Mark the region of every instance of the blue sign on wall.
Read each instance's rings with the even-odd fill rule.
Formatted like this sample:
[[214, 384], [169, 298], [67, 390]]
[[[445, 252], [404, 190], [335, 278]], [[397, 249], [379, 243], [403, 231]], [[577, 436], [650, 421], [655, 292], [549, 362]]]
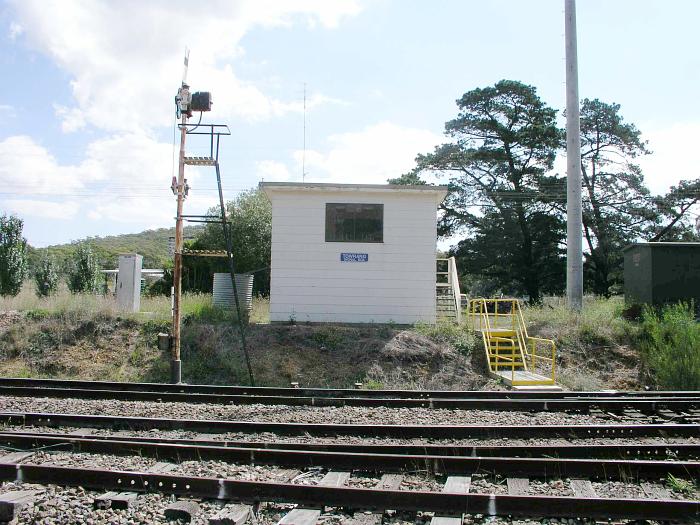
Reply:
[[368, 253], [340, 253], [340, 262], [368, 262]]

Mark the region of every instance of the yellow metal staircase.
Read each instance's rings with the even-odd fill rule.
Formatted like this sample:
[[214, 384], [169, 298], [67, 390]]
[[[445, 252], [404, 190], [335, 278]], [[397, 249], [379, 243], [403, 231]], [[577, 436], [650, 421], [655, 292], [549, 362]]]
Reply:
[[531, 387], [555, 385], [555, 364], [556, 350], [553, 340], [528, 336], [519, 299], [488, 299], [480, 298], [470, 300], [468, 304], [468, 313], [469, 321], [474, 329], [481, 332], [490, 374], [515, 387]]

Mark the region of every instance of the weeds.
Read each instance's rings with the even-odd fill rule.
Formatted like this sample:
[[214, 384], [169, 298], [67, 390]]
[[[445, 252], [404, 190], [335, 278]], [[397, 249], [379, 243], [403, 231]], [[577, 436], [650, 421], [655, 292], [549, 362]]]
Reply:
[[[27, 282], [16, 297], [0, 297], [0, 311], [14, 311], [23, 312], [29, 319], [53, 318], [60, 317], [68, 319], [104, 319], [117, 318], [143, 322], [148, 320], [161, 321], [170, 321], [172, 313], [171, 298], [163, 296], [142, 296], [140, 312], [120, 312], [114, 297], [91, 294], [71, 294], [64, 284], [56, 294], [49, 297], [37, 297], [30, 282]], [[237, 318], [233, 312], [213, 306], [211, 294], [188, 293], [183, 295], [182, 302], [183, 321], [220, 322], [231, 322]], [[261, 323], [268, 322], [269, 299], [254, 297], [250, 322]]]
[[554, 338], [558, 345], [571, 346], [611, 346], [626, 342], [631, 339], [635, 332], [635, 325], [622, 317], [624, 302], [621, 297], [606, 299], [591, 297], [586, 297], [581, 312], [572, 311], [567, 305], [564, 297], [551, 297], [545, 299], [542, 304], [535, 306], [524, 306], [523, 311], [524, 318], [527, 324], [540, 332], [543, 337]]
[[345, 335], [346, 331], [335, 326], [330, 325], [326, 326], [322, 326], [316, 331], [312, 333], [311, 338], [321, 349], [334, 350], [338, 349], [345, 341]]
[[439, 322], [435, 324], [419, 323], [413, 326], [415, 331], [431, 339], [437, 343], [446, 343], [451, 345], [461, 353], [466, 356], [471, 354], [476, 345], [477, 341], [473, 331], [467, 326], [463, 324], [459, 325], [451, 322]]
[[700, 326], [694, 319], [694, 308], [692, 304], [679, 303], [665, 306], [659, 311], [647, 306], [642, 312], [642, 330], [640, 336], [640, 347], [643, 360], [657, 385], [662, 389], [677, 390], [700, 390]]
[[384, 389], [384, 384], [376, 380], [372, 379], [367, 379], [363, 385], [363, 388], [369, 390], [380, 390]]
[[695, 487], [694, 482], [683, 479], [675, 477], [673, 474], [669, 473], [666, 482], [670, 489], [683, 495], [689, 497], [693, 495], [695, 491]]

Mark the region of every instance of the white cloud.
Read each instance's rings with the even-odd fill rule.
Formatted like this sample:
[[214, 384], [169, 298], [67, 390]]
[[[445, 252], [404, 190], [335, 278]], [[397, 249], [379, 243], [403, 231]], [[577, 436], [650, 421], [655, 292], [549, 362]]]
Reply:
[[64, 132], [69, 133], [79, 130], [85, 127], [86, 125], [85, 115], [81, 109], [75, 107], [71, 108], [61, 105], [55, 103], [54, 110], [56, 115], [61, 121], [61, 127]]
[[268, 160], [262, 161], [256, 163], [257, 174], [260, 179], [269, 181], [278, 182], [288, 181], [291, 177], [288, 167], [283, 163], [277, 161]]
[[[380, 122], [357, 132], [344, 133], [330, 136], [328, 140], [330, 146], [328, 152], [307, 151], [305, 161], [307, 176], [305, 180], [319, 182], [357, 183], [385, 184], [387, 179], [399, 176], [415, 167], [415, 158], [418, 154], [430, 152], [435, 146], [443, 141], [443, 137], [428, 130], [404, 127], [388, 122]], [[300, 166], [302, 152], [297, 150], [294, 155], [295, 160]]]
[[34, 142], [29, 136], [11, 136], [0, 142], [0, 179], [3, 188], [0, 193], [6, 195], [57, 195], [69, 193], [83, 188], [86, 183], [99, 178], [99, 173], [92, 170], [90, 161], [85, 161], [79, 165], [69, 166], [60, 166], [52, 155], [44, 147]]
[[238, 78], [230, 63], [241, 55], [240, 41], [249, 30], [257, 26], [270, 27], [290, 25], [300, 18], [308, 24], [333, 28], [345, 17], [356, 15], [361, 9], [357, 0], [299, 0], [277, 1], [272, 0], [212, 1], [195, 8], [191, 2], [166, 0], [142, 2], [136, 0], [79, 2], [75, 1], [49, 2], [34, 0], [15, 0], [14, 4], [19, 26], [23, 28], [28, 43], [50, 57], [73, 77], [71, 84], [75, 107], [58, 108], [59, 117], [64, 118], [64, 130], [72, 131], [85, 122], [106, 130], [121, 131], [137, 128], [144, 129], [171, 124], [174, 111], [173, 98], [181, 78], [183, 49], [188, 45], [191, 50], [188, 83], [196, 90], [208, 90], [213, 92], [214, 110], [219, 118], [234, 117], [255, 120], [290, 111], [298, 111], [297, 105], [271, 99], [254, 86]]
[[[42, 147], [26, 136], [14, 136], [0, 142], [0, 207], [9, 208], [23, 216], [54, 218], [73, 216], [79, 211], [76, 202], [80, 203], [80, 210], [87, 219], [124, 223], [158, 223], [164, 225], [170, 224], [175, 214], [175, 200], [168, 186], [173, 168], [173, 145], [159, 142], [147, 135], [134, 133], [115, 135], [95, 141], [86, 148], [83, 161], [77, 164], [62, 165]], [[201, 213], [216, 201], [212, 192], [193, 192], [187, 200], [188, 213]], [[206, 186], [198, 169], [188, 167], [186, 175], [192, 187]], [[64, 199], [59, 204], [55, 199]]]
[[9, 29], [8, 36], [11, 41], [15, 40], [24, 33], [24, 29], [22, 25], [14, 21], [10, 23]]
[[80, 207], [78, 203], [74, 201], [66, 201], [58, 202], [46, 200], [22, 199], [10, 199], [2, 203], [3, 207], [21, 216], [31, 216], [39, 218], [65, 220], [73, 218], [77, 213]]
[[[652, 154], [636, 159], [643, 171], [648, 186], [654, 195], [667, 192], [671, 185], [675, 185], [681, 180], [690, 180], [700, 178], [700, 169], [695, 158], [696, 137], [700, 136], [700, 122], [687, 122], [685, 123], [678, 123], [671, 126], [654, 130], [644, 133], [643, 138], [649, 141], [649, 148]], [[642, 129], [651, 127], [644, 125]]]

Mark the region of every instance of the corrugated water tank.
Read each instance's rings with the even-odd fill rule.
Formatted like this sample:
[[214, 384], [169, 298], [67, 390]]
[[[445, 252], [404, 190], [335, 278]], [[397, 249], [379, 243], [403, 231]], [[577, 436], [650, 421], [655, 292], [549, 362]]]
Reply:
[[[233, 288], [230, 276], [230, 273], [214, 273], [213, 280], [213, 305], [229, 309], [235, 309], [235, 305], [233, 293]], [[253, 274], [235, 274], [235, 278], [239, 301], [241, 308], [250, 312], [252, 306]]]
[[633, 244], [623, 249], [624, 257], [624, 283], [625, 301], [629, 304], [639, 303], [658, 304], [694, 300], [696, 307], [700, 304], [700, 243], [686, 242], [651, 242]]

